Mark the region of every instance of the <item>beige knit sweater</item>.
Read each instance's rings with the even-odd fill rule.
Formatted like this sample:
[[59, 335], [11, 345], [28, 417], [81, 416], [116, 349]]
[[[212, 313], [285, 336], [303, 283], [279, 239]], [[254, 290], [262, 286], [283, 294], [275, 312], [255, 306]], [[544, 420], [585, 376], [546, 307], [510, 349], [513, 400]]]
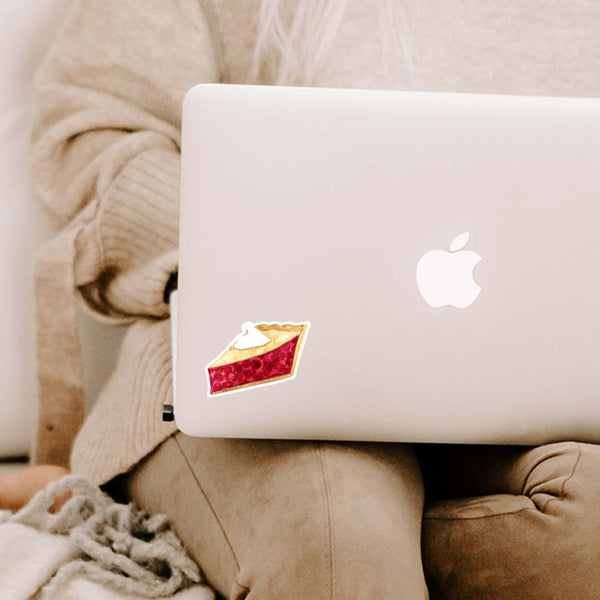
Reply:
[[[34, 459], [39, 462], [67, 463], [75, 433], [80, 430], [71, 452], [71, 469], [102, 483], [130, 468], [176, 429], [161, 422], [161, 406], [171, 395], [168, 307], [162, 298], [167, 278], [177, 267], [180, 122], [181, 101], [187, 89], [200, 82], [247, 83], [260, 0], [78, 0], [36, 78], [37, 116], [33, 134], [32, 169], [35, 191], [63, 231], [52, 244], [39, 252], [37, 274], [40, 416]], [[383, 42], [377, 8], [384, 0], [350, 0], [336, 39], [313, 85], [324, 86], [595, 96], [600, 94], [600, 4], [594, 0], [549, 3], [538, 0], [437, 1], [401, 0], [393, 4], [407, 28], [405, 39], [414, 67], [412, 74], [396, 52]], [[90, 414], [84, 420], [78, 343], [75, 334], [75, 287], [99, 317], [129, 324], [118, 366]], [[275, 72], [262, 71], [260, 83], [273, 83]], [[287, 1], [288, 12], [298, 3]]]

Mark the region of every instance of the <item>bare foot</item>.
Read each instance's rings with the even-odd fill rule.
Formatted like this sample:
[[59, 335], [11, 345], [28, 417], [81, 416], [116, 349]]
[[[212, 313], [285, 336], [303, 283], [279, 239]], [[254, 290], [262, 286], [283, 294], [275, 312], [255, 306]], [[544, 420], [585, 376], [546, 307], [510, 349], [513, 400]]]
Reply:
[[[68, 468], [51, 465], [37, 465], [29, 467], [17, 472], [0, 473], [0, 508], [12, 510], [17, 510], [24, 506], [37, 492], [45, 487], [51, 482], [69, 474]], [[56, 499], [49, 512], [55, 512], [70, 497], [70, 493]]]

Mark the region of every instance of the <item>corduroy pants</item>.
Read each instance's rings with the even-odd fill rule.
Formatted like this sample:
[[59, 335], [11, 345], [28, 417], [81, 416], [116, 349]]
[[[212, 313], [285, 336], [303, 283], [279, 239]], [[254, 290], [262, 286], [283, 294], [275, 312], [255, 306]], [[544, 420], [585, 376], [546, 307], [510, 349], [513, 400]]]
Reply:
[[536, 448], [427, 445], [191, 438], [179, 432], [171, 437], [137, 467], [119, 480], [120, 492], [149, 511], [166, 513], [192, 556], [198, 561], [209, 583], [228, 600], [419, 600], [427, 598], [461, 600], [591, 600], [600, 597], [600, 447], [566, 442]]

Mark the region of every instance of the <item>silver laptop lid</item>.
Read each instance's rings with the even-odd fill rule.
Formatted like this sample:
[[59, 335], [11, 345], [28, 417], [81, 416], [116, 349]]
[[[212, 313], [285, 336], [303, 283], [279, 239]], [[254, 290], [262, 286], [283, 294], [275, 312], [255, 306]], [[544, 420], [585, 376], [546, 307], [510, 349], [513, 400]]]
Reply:
[[600, 210], [597, 174], [600, 161], [600, 100], [582, 99], [201, 84], [189, 92], [184, 103], [176, 418], [178, 426], [189, 435], [415, 441], [538, 443], [567, 437], [600, 441], [600, 376], [597, 341], [600, 337]]

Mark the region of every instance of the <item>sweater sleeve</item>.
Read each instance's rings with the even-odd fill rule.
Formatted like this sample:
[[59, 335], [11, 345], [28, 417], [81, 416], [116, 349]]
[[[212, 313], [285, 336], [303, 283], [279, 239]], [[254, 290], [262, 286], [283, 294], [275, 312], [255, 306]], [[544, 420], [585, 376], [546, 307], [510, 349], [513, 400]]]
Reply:
[[198, 0], [101, 0], [77, 0], [34, 81], [36, 113], [32, 135], [32, 177], [35, 192], [58, 225], [79, 228], [75, 241], [74, 281], [90, 305], [107, 316], [165, 316], [169, 310], [164, 301], [164, 288], [177, 263], [181, 106], [185, 92], [196, 83], [217, 81], [218, 77], [211, 36]]

